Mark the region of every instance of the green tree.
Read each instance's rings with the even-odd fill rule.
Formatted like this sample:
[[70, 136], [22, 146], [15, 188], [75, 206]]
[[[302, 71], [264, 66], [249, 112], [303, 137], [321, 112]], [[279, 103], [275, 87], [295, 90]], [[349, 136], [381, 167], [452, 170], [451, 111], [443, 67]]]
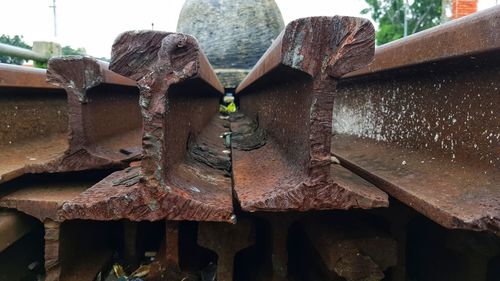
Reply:
[[[28, 49], [32, 49], [31, 48], [28, 44], [23, 41], [23, 36], [20, 36], [16, 35], [12, 37], [4, 34], [0, 36], [0, 43], [2, 43], [10, 45]], [[19, 65], [23, 64], [24, 60], [20, 58], [9, 56], [4, 55], [0, 55], [0, 62], [2, 63], [15, 64]]]
[[85, 48], [81, 48], [73, 49], [72, 47], [68, 46], [64, 46], [62, 49], [62, 55], [86, 55], [86, 51]]
[[[378, 23], [379, 27], [376, 36], [377, 44], [381, 45], [403, 37], [404, 33], [405, 0], [365, 0], [370, 7], [361, 11], [361, 14], [370, 14], [374, 21]], [[415, 0], [410, 2], [409, 8], [407, 14], [407, 28], [408, 35], [424, 30], [437, 25], [441, 23], [442, 5], [441, 0]]]

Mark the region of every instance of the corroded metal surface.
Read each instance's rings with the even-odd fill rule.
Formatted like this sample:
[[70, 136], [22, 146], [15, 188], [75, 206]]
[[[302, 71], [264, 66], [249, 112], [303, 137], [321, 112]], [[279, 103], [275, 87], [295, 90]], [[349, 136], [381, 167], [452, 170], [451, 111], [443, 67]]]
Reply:
[[32, 230], [34, 225], [32, 219], [25, 215], [19, 212], [12, 210], [0, 210], [0, 253], [14, 243], [20, 239]]
[[184, 34], [145, 31], [122, 33], [114, 43], [111, 69], [119, 73], [137, 80], [141, 90], [141, 104], [144, 124], [143, 143], [143, 157], [140, 167], [130, 168], [113, 174], [63, 206], [63, 217], [68, 218], [89, 218], [107, 220], [126, 218], [133, 220], [156, 220], [160, 219], [183, 220], [234, 221], [230, 172], [230, 158], [226, 152], [223, 141], [220, 137], [229, 126], [226, 121], [218, 118], [218, 104], [223, 89], [209, 64], [194, 38]]
[[[50, 59], [48, 72], [17, 67], [0, 67], [2, 75], [0, 104], [2, 119], [1, 123], [5, 123], [0, 132], [0, 146], [2, 150], [0, 172], [0, 182], [7, 181], [26, 173], [58, 172], [83, 170], [116, 166], [124, 166], [129, 160], [137, 157], [140, 153], [140, 135], [142, 126], [138, 104], [138, 91], [133, 81], [107, 70], [107, 65], [94, 59], [82, 57], [66, 57]], [[45, 79], [54, 84], [48, 86]], [[66, 90], [67, 98], [61, 89]]]
[[49, 84], [45, 80], [46, 76], [44, 70], [0, 64], [0, 182], [5, 182], [21, 175], [31, 166], [52, 161], [64, 153], [68, 146], [66, 136], [68, 124], [67, 117], [67, 107], [66, 98], [63, 90]]
[[383, 71], [425, 63], [431, 63], [435, 61], [457, 57], [465, 58], [468, 56], [472, 57], [476, 54], [493, 50], [500, 48], [500, 34], [497, 29], [500, 24], [500, 6], [493, 7], [473, 14], [465, 18], [451, 21], [430, 29], [416, 33], [402, 40], [397, 40], [377, 48], [376, 55], [372, 64], [362, 69], [347, 74], [345, 77], [351, 77], [370, 74]]
[[[66, 174], [44, 175], [30, 175], [2, 184], [2, 188], [0, 192], [0, 207], [16, 209], [19, 211], [34, 217], [41, 221], [48, 219], [59, 222], [64, 220], [59, 213], [61, 208], [64, 203], [73, 199], [83, 192], [91, 187], [104, 177], [107, 173], [88, 173], [82, 174], [64, 173]], [[67, 180], [71, 177], [71, 181]]]
[[[331, 123], [333, 96], [337, 78], [348, 72], [364, 66], [371, 61], [374, 49], [374, 31], [369, 21], [347, 17], [318, 17], [297, 20], [289, 24], [237, 90], [237, 95], [243, 115], [233, 116], [232, 128], [233, 150], [233, 171], [234, 187], [239, 203], [244, 211], [270, 211], [338, 209], [383, 207], [388, 205], [387, 197], [384, 193], [370, 185], [364, 185], [345, 177], [343, 181], [335, 181], [331, 168], [330, 146], [331, 138]], [[256, 178], [260, 178], [258, 184], [254, 183]]]
[[12, 87], [29, 88], [48, 89], [52, 88], [54, 89], [58, 89], [58, 87], [46, 82], [46, 70], [43, 69], [27, 67], [0, 63], [0, 87]]
[[217, 255], [217, 273], [216, 271], [217, 280], [222, 281], [230, 281], [234, 280], [234, 266], [236, 254], [240, 251], [251, 246], [255, 243], [255, 231], [252, 221], [248, 220], [241, 220], [235, 225], [210, 222], [200, 222], [198, 229], [198, 244], [201, 246], [214, 251]]
[[344, 219], [343, 217], [326, 219], [320, 216], [318, 218], [310, 219], [300, 224], [307, 240], [311, 245], [329, 272], [329, 280], [336, 280], [340, 277], [343, 280], [353, 281], [362, 280], [382, 280], [386, 277], [384, 273], [387, 269], [396, 265], [397, 261], [397, 246], [396, 241], [387, 234], [362, 220]]
[[[401, 40], [378, 52], [372, 65], [341, 82], [335, 96], [333, 118], [334, 136], [332, 142], [332, 151], [341, 161], [343, 165], [355, 171], [394, 197], [445, 227], [479, 230], [500, 231], [500, 197], [499, 178], [500, 116], [498, 110], [500, 106], [500, 83], [498, 79], [500, 56], [498, 32], [494, 31], [500, 17], [500, 9], [496, 8], [483, 13], [459, 20], [455, 25], [447, 25], [426, 31], [424, 35]], [[429, 51], [444, 46], [464, 46], [449, 55], [434, 57], [431, 53], [412, 50], [422, 60], [413, 62], [399, 56], [416, 46]], [[462, 40], [463, 30], [478, 40]], [[387, 57], [395, 58], [388, 63]], [[406, 67], [391, 70], [401, 65]]]
[[57, 171], [66, 171], [115, 166], [119, 166], [139, 156], [140, 152], [142, 123], [138, 102], [139, 98], [138, 90], [133, 81], [109, 71], [107, 64], [88, 57], [73, 56], [49, 59], [47, 75], [47, 81], [65, 89], [68, 97], [69, 133], [69, 149], [65, 153], [65, 157], [58, 163], [54, 163]]

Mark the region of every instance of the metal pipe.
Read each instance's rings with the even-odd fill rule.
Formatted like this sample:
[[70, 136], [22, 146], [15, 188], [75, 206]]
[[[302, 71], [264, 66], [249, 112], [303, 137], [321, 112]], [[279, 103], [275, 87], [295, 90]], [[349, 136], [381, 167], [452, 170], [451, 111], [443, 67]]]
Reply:
[[6, 44], [0, 43], [0, 54], [5, 55], [17, 57], [29, 60], [41, 61], [43, 62], [48, 60], [48, 57], [46, 57], [31, 50], [13, 46]]

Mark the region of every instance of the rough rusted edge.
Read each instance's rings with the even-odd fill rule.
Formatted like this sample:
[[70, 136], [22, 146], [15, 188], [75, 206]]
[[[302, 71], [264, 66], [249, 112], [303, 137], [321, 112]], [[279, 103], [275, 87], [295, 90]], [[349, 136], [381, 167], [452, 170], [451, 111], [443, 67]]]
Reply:
[[[371, 22], [365, 19], [352, 17], [336, 16], [332, 17], [314, 17], [298, 19], [289, 23], [267, 51], [237, 88], [236, 93], [240, 93], [250, 85], [280, 65], [287, 66], [304, 72], [314, 77], [324, 72], [333, 78], [338, 78], [347, 73], [351, 72], [367, 65], [370, 61], [359, 60], [358, 57], [373, 57], [374, 51], [374, 40], [368, 40], [374, 32]], [[339, 27], [338, 30], [323, 30], [323, 27]], [[324, 22], [329, 22], [331, 26], [324, 24]], [[331, 39], [329, 34], [336, 37]], [[358, 45], [366, 47], [352, 47]]]
[[46, 82], [46, 70], [30, 67], [20, 66], [0, 63], [0, 87], [30, 88], [38, 88], [57, 89], [61, 88]]
[[[381, 191], [382, 196], [373, 196], [356, 189], [356, 185], [340, 184], [336, 182], [330, 170], [331, 161], [330, 154], [333, 96], [336, 86], [336, 80], [344, 74], [364, 66], [372, 60], [374, 52], [374, 28], [368, 20], [357, 18], [335, 16], [337, 17], [316, 17], [300, 19], [289, 24], [279, 38], [254, 69], [243, 86], [247, 85], [259, 79], [280, 65], [298, 70], [312, 77], [311, 93], [313, 104], [303, 105], [309, 109], [307, 124], [309, 128], [309, 137], [304, 149], [308, 151], [309, 157], [305, 177], [300, 177], [290, 183], [282, 183], [266, 194], [257, 196], [240, 201], [242, 209], [248, 211], [279, 211], [296, 210], [300, 211], [315, 210], [361, 208], [371, 208], [387, 206], [387, 200], [382, 199], [385, 194]], [[242, 102], [252, 92], [248, 89], [241, 97]], [[243, 89], [239, 87], [240, 95]]]
[[202, 202], [180, 196], [161, 186], [150, 186], [138, 181], [141, 176], [140, 166], [113, 173], [77, 197], [64, 203], [58, 212], [58, 220], [77, 219], [110, 220], [127, 219], [134, 221], [154, 221], [164, 219], [180, 221], [189, 220], [196, 216], [198, 221], [215, 221], [235, 223], [235, 217], [232, 210], [227, 210], [222, 206], [216, 207], [207, 205]]
[[102, 83], [118, 85], [135, 87], [136, 83], [132, 80], [108, 70], [108, 63], [94, 59], [95, 58], [84, 56], [65, 56], [52, 58], [48, 62], [47, 76], [46, 81], [60, 88], [64, 88], [69, 95], [77, 96], [79, 101], [83, 103], [87, 101], [86, 95], [86, 91]]
[[486, 214], [473, 220], [465, 221], [455, 215], [433, 205], [421, 199], [399, 187], [395, 184], [387, 180], [382, 177], [372, 173], [368, 170], [349, 160], [339, 155], [335, 154], [335, 155], [340, 161], [341, 165], [357, 174], [368, 181], [372, 183], [379, 188], [385, 191], [395, 198], [408, 205], [412, 208], [444, 227], [452, 229], [464, 229], [478, 231], [488, 230], [500, 235], [500, 221], [498, 217], [494, 217]]
[[[164, 93], [168, 91], [169, 87], [187, 80], [197, 78], [203, 79], [209, 85], [221, 93], [222, 87], [210, 65], [203, 54], [198, 43], [194, 37], [179, 33], [171, 33], [152, 31], [132, 31], [123, 33], [116, 39], [112, 49], [112, 61], [110, 65], [111, 70], [136, 80], [141, 90], [140, 104], [144, 121], [143, 148], [143, 157], [142, 166], [145, 179], [151, 183], [155, 182], [164, 184], [162, 180], [162, 165], [164, 161], [164, 137], [163, 118], [166, 108]], [[216, 80], [205, 80], [212, 77]]]
[[43, 164], [24, 165], [23, 173], [61, 172], [68, 171], [77, 171], [95, 168], [110, 168], [116, 166], [123, 166], [122, 161], [108, 159], [89, 152], [85, 146], [86, 142], [85, 131], [82, 125], [82, 104], [87, 102], [86, 91], [102, 83], [107, 83], [105, 76], [112, 78], [108, 82], [119, 84], [126, 82], [125, 86], [135, 87], [134, 82], [124, 77], [119, 78], [117, 74], [112, 75], [104, 73], [111, 71], [105, 69], [106, 63], [97, 60], [93, 58], [80, 56], [68, 56], [64, 57], [60, 57], [49, 60], [46, 81], [64, 89], [67, 93], [68, 109], [68, 138], [69, 146], [63, 155]]
[[[213, 89], [222, 94], [223, 89], [194, 37], [185, 34], [148, 31], [127, 32], [120, 35], [113, 45], [111, 70], [136, 80], [141, 91], [140, 102], [144, 122], [143, 145], [144, 156], [140, 168], [128, 169], [112, 174], [73, 200], [64, 204], [61, 213], [61, 218], [88, 218], [105, 220], [127, 218], [131, 220], [156, 220], [166, 218], [170, 220], [198, 220], [234, 222], [232, 203], [228, 206], [214, 206], [182, 194], [183, 191], [175, 192], [163, 181], [164, 177], [165, 135], [164, 119], [168, 109], [168, 93], [170, 86], [183, 83], [194, 79], [203, 81], [206, 89], [203, 93], [211, 96], [217, 100], [219, 96]], [[214, 107], [214, 115], [218, 108]]]
[[[364, 68], [347, 74], [343, 77], [347, 78], [371, 74], [378, 72], [448, 59], [452, 58], [470, 56], [491, 51], [500, 49], [500, 34], [498, 31], [500, 27], [500, 6], [496, 6], [491, 8], [438, 26], [392, 42], [377, 48], [373, 63]], [[464, 34], [468, 36], [464, 40]]]
[[[142, 31], [131, 31], [125, 32], [119, 35], [113, 44], [111, 61], [109, 68], [113, 71], [138, 82], [148, 83], [152, 77], [149, 77], [155, 72], [166, 78], [167, 75], [177, 77], [176, 83], [180, 83], [184, 80], [192, 78], [200, 78], [206, 82], [222, 94], [224, 89], [195, 38], [189, 35], [177, 33], [144, 30]], [[161, 49], [168, 48], [162, 46], [174, 37], [179, 39], [179, 44], [190, 44], [196, 51], [198, 56], [192, 67], [188, 73], [181, 73], [179, 66], [165, 64], [165, 58], [162, 58]], [[171, 39], [166, 39], [171, 36]]]

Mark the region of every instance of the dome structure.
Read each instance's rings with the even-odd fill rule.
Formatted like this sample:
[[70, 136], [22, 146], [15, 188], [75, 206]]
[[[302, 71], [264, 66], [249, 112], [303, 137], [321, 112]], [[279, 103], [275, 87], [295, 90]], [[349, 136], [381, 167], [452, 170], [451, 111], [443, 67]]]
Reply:
[[236, 87], [264, 53], [285, 26], [280, 10], [274, 0], [186, 0], [182, 9], [177, 26], [177, 31], [195, 36], [202, 47], [209, 60], [225, 87], [230, 88]]

